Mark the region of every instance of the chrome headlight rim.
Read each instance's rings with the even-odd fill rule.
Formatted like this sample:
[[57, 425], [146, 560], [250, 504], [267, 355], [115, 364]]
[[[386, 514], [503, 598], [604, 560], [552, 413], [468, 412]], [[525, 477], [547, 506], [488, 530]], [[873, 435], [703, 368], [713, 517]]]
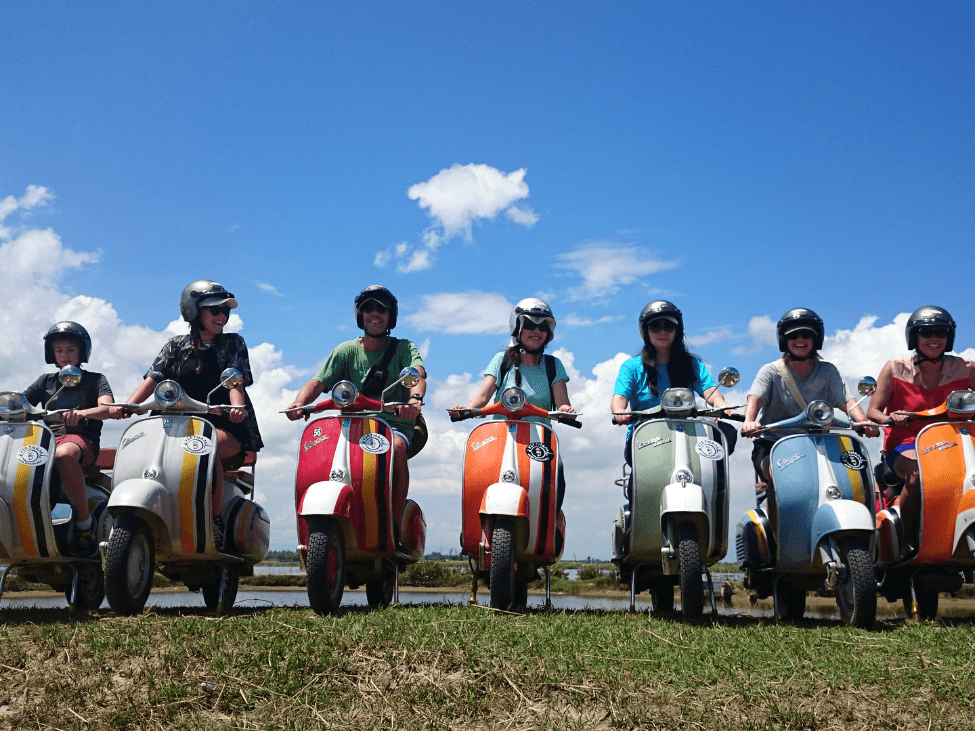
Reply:
[[25, 413], [26, 409], [26, 400], [21, 392], [0, 392], [0, 415], [10, 417], [19, 416]]
[[165, 408], [174, 406], [178, 404], [183, 394], [183, 389], [176, 381], [170, 380], [164, 380], [155, 387], [153, 395], [158, 405]]
[[833, 408], [828, 402], [821, 400], [816, 400], [808, 404], [806, 411], [806, 416], [807, 420], [816, 426], [823, 427], [827, 426], [833, 422], [834, 416], [834, 412]]
[[520, 388], [516, 387], [509, 387], [503, 391], [498, 401], [506, 411], [513, 413], [517, 412], [524, 408], [527, 402], [527, 398], [524, 391]]
[[345, 380], [337, 382], [332, 390], [331, 395], [332, 400], [337, 407], [344, 408], [353, 404], [359, 395], [359, 390], [352, 382]]
[[691, 413], [696, 407], [696, 402], [694, 393], [691, 389], [682, 387], [667, 388], [661, 396], [660, 404], [662, 409], [668, 416], [677, 417], [685, 416]]

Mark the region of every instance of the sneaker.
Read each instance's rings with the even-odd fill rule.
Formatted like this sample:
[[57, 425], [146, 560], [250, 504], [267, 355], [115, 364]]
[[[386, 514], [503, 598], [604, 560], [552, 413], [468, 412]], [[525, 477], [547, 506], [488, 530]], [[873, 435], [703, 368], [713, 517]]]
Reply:
[[92, 558], [96, 556], [98, 551], [98, 544], [93, 530], [90, 529], [77, 532], [75, 539], [75, 552], [77, 556], [85, 558]]

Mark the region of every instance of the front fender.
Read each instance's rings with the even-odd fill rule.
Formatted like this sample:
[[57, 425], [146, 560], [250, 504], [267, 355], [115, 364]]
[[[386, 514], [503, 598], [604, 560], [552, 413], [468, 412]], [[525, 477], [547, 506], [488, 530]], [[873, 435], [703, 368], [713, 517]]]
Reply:
[[664, 488], [661, 494], [660, 513], [662, 519], [665, 515], [675, 513], [702, 514], [707, 518], [707, 506], [703, 489], [695, 484], [670, 483]]
[[481, 516], [490, 515], [502, 515], [529, 518], [529, 504], [527, 491], [519, 485], [512, 483], [492, 483], [485, 492], [479, 511]]
[[341, 482], [323, 481], [310, 485], [304, 493], [297, 511], [298, 516], [307, 517], [321, 515], [333, 515], [346, 518], [350, 518], [355, 495], [351, 487]]
[[872, 538], [876, 528], [874, 519], [869, 510], [864, 504], [851, 500], [835, 500], [820, 505], [815, 514], [812, 522], [810, 554], [815, 556], [817, 546], [826, 537], [834, 533], [863, 533]]
[[114, 519], [124, 510], [129, 509], [147, 512], [160, 520], [166, 526], [172, 526], [177, 524], [177, 519], [172, 503], [172, 497], [169, 492], [162, 484], [154, 480], [143, 478], [133, 478], [122, 482], [115, 486], [109, 498], [107, 509]]

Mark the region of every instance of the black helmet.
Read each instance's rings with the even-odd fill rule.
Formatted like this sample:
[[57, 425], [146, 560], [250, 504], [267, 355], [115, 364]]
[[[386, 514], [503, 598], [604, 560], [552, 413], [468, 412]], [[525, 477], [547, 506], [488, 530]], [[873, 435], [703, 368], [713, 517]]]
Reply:
[[54, 341], [62, 339], [71, 340], [77, 343], [79, 348], [79, 363], [87, 363], [91, 354], [92, 342], [90, 336], [84, 327], [74, 321], [61, 321], [52, 326], [44, 336], [45, 352], [45, 362], [49, 364], [56, 364], [53, 348]]
[[509, 317], [509, 331], [512, 337], [512, 345], [516, 344], [520, 334], [523, 320], [527, 318], [537, 325], [546, 322], [549, 328], [546, 344], [553, 340], [556, 324], [556, 320], [550, 306], [542, 300], [537, 298], [526, 298], [517, 303]]
[[398, 313], [398, 302], [394, 295], [386, 288], [380, 285], [370, 285], [360, 292], [356, 297], [354, 301], [354, 311], [356, 323], [359, 328], [364, 330], [363, 314], [360, 307], [368, 300], [372, 299], [387, 307], [389, 314], [388, 327], [387, 332], [391, 331], [396, 325]]
[[191, 323], [197, 318], [201, 307], [225, 305], [233, 309], [237, 307], [238, 303], [233, 294], [229, 292], [220, 284], [211, 280], [197, 280], [186, 286], [181, 294], [179, 303], [180, 311], [184, 320]]
[[642, 309], [638, 322], [641, 337], [645, 344], [649, 343], [647, 328], [648, 323], [656, 319], [665, 319], [677, 325], [677, 333], [675, 337], [675, 341], [683, 338], [683, 320], [681, 311], [672, 303], [666, 300], [657, 300], [649, 303]]
[[949, 332], [944, 353], [951, 351], [954, 343], [956, 323], [945, 309], [937, 306], [925, 306], [916, 310], [910, 317], [906, 326], [906, 333], [907, 345], [910, 350], [916, 350], [918, 343], [918, 330], [923, 327], [942, 327], [947, 328]]
[[782, 353], [787, 353], [787, 344], [786, 335], [797, 330], [807, 329], [814, 332], [813, 350], [817, 352], [822, 349], [824, 341], [824, 325], [822, 320], [814, 311], [804, 308], [795, 308], [785, 313], [780, 319], [777, 324], [776, 330], [779, 349]]

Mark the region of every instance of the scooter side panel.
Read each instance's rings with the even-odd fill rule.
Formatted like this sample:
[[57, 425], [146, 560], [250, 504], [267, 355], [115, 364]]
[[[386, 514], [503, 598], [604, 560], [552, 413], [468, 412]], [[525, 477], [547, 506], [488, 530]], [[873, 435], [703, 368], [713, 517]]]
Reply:
[[8, 424], [0, 440], [0, 454], [2, 473], [4, 478], [0, 495], [9, 507], [14, 524], [5, 547], [11, 559], [16, 561], [57, 556], [50, 519], [51, 512], [49, 487], [56, 445], [53, 433], [46, 426], [36, 423]]
[[968, 424], [937, 423], [925, 427], [919, 434], [916, 442], [921, 486], [921, 518], [922, 534], [918, 554], [913, 563], [938, 563], [951, 560], [954, 551], [956, 518], [965, 487], [964, 478], [975, 466], [966, 464], [966, 451], [972, 452], [972, 425]]
[[[674, 442], [679, 439], [686, 441], [687, 467], [691, 474], [687, 490], [698, 490], [693, 505], [699, 505], [702, 493], [705, 507], [710, 513], [710, 533], [702, 539], [702, 558], [707, 565], [723, 557], [727, 551], [729, 501], [727, 451], [722, 432], [711, 422], [691, 420], [661, 419], [643, 422], [635, 428], [633, 438], [633, 497], [631, 501], [632, 521], [629, 562], [659, 561], [662, 544], [661, 517], [665, 488], [675, 481], [677, 449]], [[668, 500], [675, 507], [682, 501]]]
[[505, 422], [495, 420], [479, 424], [469, 435], [466, 446], [462, 484], [462, 518], [461, 551], [464, 555], [476, 557], [483, 538], [480, 512], [488, 487], [498, 481], [502, 472], [502, 463], [507, 443], [508, 428]]
[[[215, 429], [209, 422], [193, 416], [161, 415], [140, 419], [125, 431], [116, 455], [113, 485], [121, 485], [128, 480], [145, 480], [165, 486], [176, 486], [175, 495], [167, 489], [171, 514], [159, 514], [169, 529], [171, 556], [157, 555], [158, 561], [205, 553], [208, 545], [213, 546], [210, 489], [217, 446]], [[116, 495], [114, 489], [109, 501], [110, 510], [126, 506], [146, 508], [135, 494]]]
[[[392, 500], [393, 435], [386, 422], [370, 417], [344, 416], [318, 419], [306, 426], [301, 439], [296, 477], [296, 507], [301, 506], [307, 489], [313, 484], [325, 479], [350, 486], [354, 494], [348, 516], [355, 531], [355, 542], [359, 549], [375, 553], [392, 555], [395, 551], [391, 522]], [[306, 518], [298, 515], [299, 542], [307, 545], [308, 529]]]

